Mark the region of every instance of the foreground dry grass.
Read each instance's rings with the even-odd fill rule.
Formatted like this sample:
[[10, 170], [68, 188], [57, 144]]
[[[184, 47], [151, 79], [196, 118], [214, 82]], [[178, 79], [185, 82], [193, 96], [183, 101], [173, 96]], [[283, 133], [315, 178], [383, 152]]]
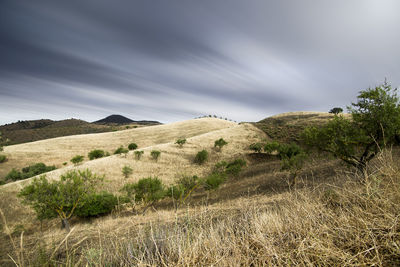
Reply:
[[145, 127], [114, 132], [69, 136], [50, 139], [28, 143], [4, 147], [4, 154], [7, 155], [8, 161], [1, 164], [0, 173], [0, 177], [4, 177], [12, 168], [21, 168], [41, 161], [47, 165], [55, 165], [59, 168], [63, 167], [62, 163], [66, 162], [71, 166], [70, 159], [76, 155], [82, 155], [87, 156], [88, 152], [94, 149], [101, 149], [108, 151], [112, 154], [120, 145], [127, 147], [129, 143], [135, 142], [141, 148], [159, 144], [173, 142], [178, 138], [188, 138], [217, 130], [224, 129], [238, 125], [236, 123], [218, 119], [210, 118], [204, 118], [200, 119], [190, 120], [163, 125]]
[[352, 175], [338, 177], [342, 182], [342, 186], [322, 184], [267, 196], [259, 195], [235, 199], [209, 205], [190, 206], [176, 210], [155, 210], [144, 215], [133, 215], [126, 217], [120, 213], [85, 224], [77, 224], [70, 234], [57, 230], [48, 231], [26, 238], [22, 235], [14, 235], [14, 248], [9, 256], [20, 266], [28, 265], [37, 266], [43, 265], [122, 266], [286, 266], [290, 265], [345, 266], [400, 266], [400, 176], [398, 162], [392, 160], [391, 153], [382, 153], [375, 163], [368, 178], [361, 183]]

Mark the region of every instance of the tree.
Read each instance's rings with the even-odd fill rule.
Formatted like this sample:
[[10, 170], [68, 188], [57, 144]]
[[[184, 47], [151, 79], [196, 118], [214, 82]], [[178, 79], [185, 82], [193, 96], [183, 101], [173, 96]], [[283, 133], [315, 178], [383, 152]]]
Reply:
[[223, 138], [219, 138], [221, 139], [216, 140], [214, 144], [215, 149], [216, 148], [218, 147], [218, 150], [221, 150], [223, 146], [227, 145], [228, 144]]
[[263, 148], [263, 144], [261, 143], [254, 143], [250, 145], [249, 148], [250, 149], [257, 153], [261, 153], [261, 152]]
[[83, 163], [84, 158], [85, 157], [81, 155], [77, 155], [73, 157], [70, 161], [76, 166], [80, 164], [82, 161]]
[[136, 151], [134, 152], [135, 156], [136, 159], [140, 160], [141, 157], [144, 153], [144, 151]]
[[202, 150], [197, 153], [195, 157], [194, 162], [200, 164], [200, 165], [204, 163], [206, 160], [207, 162], [208, 156], [208, 152], [206, 150]]
[[182, 147], [186, 142], [187, 140], [185, 138], [181, 138], [179, 139], [174, 143], [176, 144], [180, 145], [178, 146], [182, 148]]
[[88, 156], [90, 160], [92, 160], [104, 157], [105, 156], [105, 152], [104, 150], [96, 149], [97, 150], [93, 150], [88, 153]]
[[135, 143], [131, 143], [128, 145], [128, 149], [130, 150], [134, 150], [138, 148], [138, 145]]
[[150, 154], [152, 158], [156, 161], [157, 161], [161, 153], [160, 151], [156, 150], [152, 150]]
[[334, 114], [338, 114], [343, 112], [343, 109], [339, 107], [335, 107], [333, 108], [328, 112]]
[[115, 156], [117, 154], [124, 154], [126, 158], [126, 154], [130, 151], [122, 146], [119, 147], [119, 148], [114, 151]]
[[304, 152], [302, 148], [295, 144], [279, 144], [278, 151], [278, 156], [281, 160], [281, 170], [288, 170], [290, 173], [289, 182], [290, 180], [290, 186], [296, 185], [297, 181], [297, 177], [304, 165], [305, 160], [307, 156], [305, 152]]
[[397, 89], [392, 89], [391, 85], [385, 81], [382, 85], [362, 91], [358, 95], [356, 103], [352, 103], [348, 108], [351, 115], [351, 119], [347, 119], [341, 115], [337, 115], [324, 126], [320, 128], [312, 127], [306, 129], [303, 135], [305, 143], [322, 151], [328, 152], [339, 158], [348, 164], [355, 167], [365, 175], [367, 170], [367, 163], [376, 156], [380, 148], [395, 142], [396, 138], [400, 132], [400, 110], [399, 99], [397, 95]]
[[53, 181], [49, 182], [44, 175], [39, 178], [35, 178], [31, 184], [25, 187], [17, 195], [23, 199], [23, 203], [31, 206], [35, 211], [39, 220], [53, 218], [58, 216], [61, 220], [67, 231], [69, 232], [69, 220], [75, 213], [75, 211], [84, 205], [84, 201], [87, 196], [94, 193], [96, 184], [104, 178], [92, 173], [90, 170], [80, 171], [72, 170], [61, 176], [59, 181]]
[[131, 175], [133, 171], [131, 167], [130, 169], [130, 167], [126, 165], [127, 166], [125, 166], [122, 168], [122, 172], [125, 178], [127, 178]]

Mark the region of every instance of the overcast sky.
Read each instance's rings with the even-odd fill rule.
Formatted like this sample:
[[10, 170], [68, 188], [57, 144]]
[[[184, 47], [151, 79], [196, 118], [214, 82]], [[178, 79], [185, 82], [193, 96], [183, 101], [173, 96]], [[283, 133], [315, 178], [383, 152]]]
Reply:
[[400, 84], [400, 0], [287, 1], [249, 0], [125, 0], [33, 1], [1, 0], [0, 5], [0, 124], [23, 120], [48, 118], [53, 119], [79, 118], [90, 122], [112, 114], [120, 114], [135, 120], [147, 119], [168, 122], [189, 119], [202, 115], [213, 114], [239, 121], [257, 121], [274, 114], [291, 111], [326, 111], [335, 106], [344, 107], [354, 101], [359, 91], [380, 84], [386, 76], [395, 88]]

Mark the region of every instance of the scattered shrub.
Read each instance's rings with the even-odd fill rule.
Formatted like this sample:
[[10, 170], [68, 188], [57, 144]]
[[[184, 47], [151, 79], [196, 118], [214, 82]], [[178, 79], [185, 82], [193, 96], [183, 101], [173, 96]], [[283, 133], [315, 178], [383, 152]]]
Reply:
[[23, 179], [22, 177], [22, 173], [13, 168], [6, 176], [5, 178], [8, 180], [10, 180], [14, 181]]
[[280, 159], [289, 158], [291, 158], [301, 153], [302, 151], [302, 149], [297, 145], [293, 143], [291, 144], [280, 144], [278, 148], [278, 155]]
[[210, 190], [217, 189], [226, 179], [226, 175], [223, 173], [213, 173], [205, 178], [204, 181], [204, 187], [206, 190]]
[[97, 150], [93, 150], [88, 153], [88, 156], [90, 160], [92, 160], [104, 157], [105, 155], [105, 151], [103, 150], [95, 149]]
[[208, 160], [208, 152], [206, 150], [202, 150], [197, 153], [195, 157], [194, 162], [201, 165], [202, 164]]
[[231, 162], [226, 165], [225, 171], [227, 174], [237, 176], [240, 172], [245, 165], [246, 167], [246, 161], [245, 161], [242, 159], [235, 159], [235, 160]]
[[125, 154], [129, 152], [130, 151], [122, 146], [121, 146], [113, 152], [115, 153], [113, 154]]
[[108, 192], [104, 192], [90, 194], [85, 197], [83, 201], [83, 205], [76, 209], [75, 215], [79, 217], [91, 217], [108, 214], [113, 210], [118, 203], [117, 197], [112, 194]]
[[138, 145], [135, 143], [131, 143], [128, 145], [128, 149], [130, 150], [134, 150], [138, 148]]
[[196, 176], [187, 176], [185, 175], [181, 177], [175, 182], [175, 184], [169, 187], [166, 193], [166, 195], [175, 199], [180, 199], [183, 201], [187, 198], [196, 187], [199, 183], [199, 178]]
[[187, 140], [184, 138], [180, 139], [179, 139], [174, 143], [177, 144], [181, 147], [185, 144]]
[[218, 148], [220, 151], [222, 148], [222, 147], [228, 144], [223, 138], [219, 138], [221, 139], [216, 140], [214, 144], [214, 147]]
[[19, 171], [15, 169], [13, 169], [9, 172], [5, 178], [8, 180], [12, 180], [13, 181], [25, 179], [50, 171], [54, 170], [57, 168], [54, 166], [47, 166], [43, 163], [36, 163], [36, 164], [26, 167], [22, 168], [22, 172]]
[[130, 183], [125, 185], [122, 189], [123, 192], [124, 190], [129, 198], [133, 198], [137, 201], [142, 201], [146, 203], [155, 202], [163, 198], [165, 194], [164, 186], [161, 180], [156, 177], [150, 177], [141, 179], [136, 183]]
[[142, 156], [144, 153], [144, 151], [135, 151], [134, 154], [135, 154], [135, 158], [138, 160], [140, 160]]
[[126, 165], [127, 166], [125, 166], [122, 168], [122, 172], [125, 178], [127, 178], [131, 175], [133, 171], [131, 167], [130, 169], [130, 167]]
[[63, 162], [63, 166], [66, 166], [67, 164], [67, 162]]
[[81, 155], [77, 155], [73, 157], [70, 161], [75, 165], [77, 165], [81, 163], [82, 161], [83, 163], [84, 158], [85, 157]]
[[263, 148], [263, 144], [261, 143], [254, 143], [250, 145], [249, 148], [251, 150], [252, 150], [257, 153], [261, 153], [261, 152]]
[[328, 112], [334, 114], [338, 114], [343, 112], [343, 109], [339, 107], [334, 107], [336, 108], [333, 108]]
[[6, 161], [7, 159], [8, 158], [4, 155], [0, 155], [0, 163], [2, 163]]
[[161, 152], [157, 150], [152, 150], [150, 154], [153, 159], [157, 161], [160, 156]]
[[225, 161], [221, 161], [215, 164], [213, 172], [220, 173], [225, 172], [225, 167], [226, 167], [228, 163]]
[[278, 151], [280, 147], [280, 144], [278, 142], [274, 141], [273, 142], [267, 143], [264, 145], [264, 152], [271, 154], [272, 153], [275, 151]]

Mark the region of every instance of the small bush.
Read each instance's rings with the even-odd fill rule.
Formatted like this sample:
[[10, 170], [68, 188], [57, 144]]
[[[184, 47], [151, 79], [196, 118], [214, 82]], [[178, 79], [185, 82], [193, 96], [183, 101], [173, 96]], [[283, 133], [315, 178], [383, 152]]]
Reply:
[[144, 153], [144, 151], [135, 151], [134, 154], [135, 154], [135, 158], [138, 160], [140, 160], [142, 156]]
[[176, 181], [176, 183], [168, 188], [166, 195], [175, 199], [180, 199], [184, 197], [189, 195], [194, 188], [198, 185], [198, 180], [199, 180], [197, 176], [188, 176], [184, 175]]
[[216, 163], [214, 167], [214, 170], [213, 171], [217, 173], [221, 173], [225, 172], [225, 167], [229, 164], [225, 161], [221, 161], [217, 163]]
[[219, 138], [221, 139], [216, 140], [214, 144], [214, 147], [218, 148], [220, 151], [222, 148], [222, 147], [228, 144], [223, 138]]
[[68, 163], [67, 162], [63, 162], [63, 166], [66, 166]]
[[36, 163], [36, 164], [26, 167], [22, 168], [22, 172], [19, 171], [15, 169], [13, 169], [9, 172], [5, 178], [7, 179], [5, 180], [10, 180], [14, 181], [19, 180], [26, 179], [40, 174], [54, 170], [57, 167], [53, 166], [47, 166], [43, 163]]
[[225, 170], [227, 174], [237, 176], [240, 172], [245, 165], [246, 167], [246, 162], [242, 159], [237, 159], [227, 164]]
[[206, 150], [202, 150], [197, 153], [195, 157], [194, 162], [201, 165], [202, 164], [208, 160], [208, 152]]
[[13, 168], [6, 176], [5, 178], [8, 180], [16, 181], [19, 180], [23, 179], [22, 177], [22, 173]]
[[2, 163], [6, 161], [7, 159], [8, 158], [4, 155], [0, 155], [0, 163]]
[[161, 152], [157, 150], [152, 150], [150, 154], [153, 159], [157, 161], [160, 156]]
[[78, 155], [74, 156], [70, 161], [75, 165], [78, 165], [79, 164], [84, 160], [84, 156], [80, 155]]
[[138, 145], [135, 143], [131, 143], [128, 145], [128, 149], [130, 150], [134, 150], [138, 148]]
[[77, 208], [75, 214], [79, 217], [91, 217], [108, 214], [113, 210], [118, 203], [117, 197], [112, 194], [108, 192], [97, 193], [91, 194], [85, 197], [83, 201], [83, 205]]
[[250, 145], [249, 148], [251, 150], [252, 150], [257, 153], [261, 153], [261, 152], [263, 148], [263, 144], [261, 143], [254, 143]]
[[113, 154], [125, 154], [129, 152], [130, 151], [122, 146], [121, 146], [113, 152], [115, 153]]
[[129, 198], [133, 198], [137, 201], [142, 201], [146, 203], [154, 202], [159, 200], [163, 198], [165, 194], [164, 186], [161, 180], [156, 177], [150, 177], [141, 179], [136, 183], [130, 183], [125, 185], [122, 189], [123, 192], [124, 190]]
[[289, 158], [291, 158], [301, 153], [302, 151], [302, 149], [297, 145], [293, 143], [291, 144], [283, 144], [279, 145], [278, 154], [280, 159]]
[[328, 112], [334, 114], [338, 114], [343, 112], [343, 109], [339, 107], [335, 107], [333, 108]]
[[122, 168], [122, 172], [125, 178], [127, 178], [131, 175], [133, 171], [132, 168], [128, 167], [130, 166], [125, 166]]
[[181, 147], [185, 144], [187, 140], [184, 138], [180, 139], [179, 139], [174, 143], [177, 144]]
[[280, 147], [280, 144], [278, 142], [274, 141], [269, 143], [268, 143], [264, 145], [264, 152], [271, 154], [272, 153], [275, 151], [278, 151]]
[[206, 190], [210, 190], [217, 189], [226, 179], [226, 175], [223, 173], [213, 173], [205, 178], [204, 181], [204, 187]]
[[103, 150], [95, 149], [97, 150], [93, 150], [88, 153], [88, 156], [90, 160], [95, 160], [93, 159], [101, 158], [105, 156], [105, 151]]

